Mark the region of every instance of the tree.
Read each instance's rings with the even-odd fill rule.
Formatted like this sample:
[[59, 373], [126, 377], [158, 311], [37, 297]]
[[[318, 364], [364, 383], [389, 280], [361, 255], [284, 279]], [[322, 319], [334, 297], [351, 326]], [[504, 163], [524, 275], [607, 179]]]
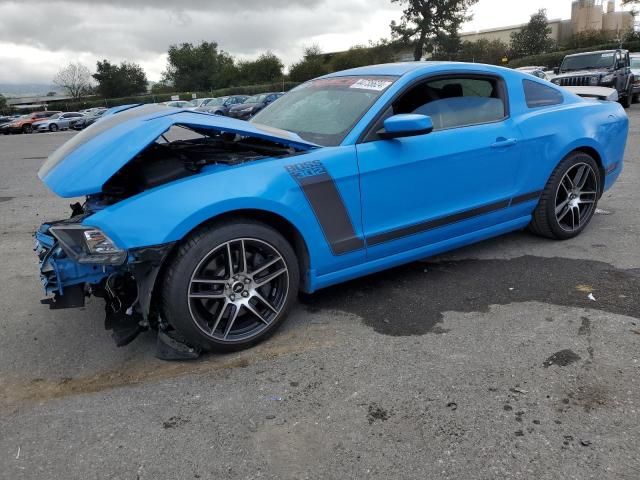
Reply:
[[218, 49], [218, 43], [202, 41], [198, 46], [190, 43], [183, 43], [179, 45], [170, 45], [168, 52], [168, 63], [167, 68], [163, 75], [163, 82], [174, 86], [175, 91], [200, 91], [227, 87], [235, 80], [237, 73], [233, 58], [227, 53]]
[[445, 32], [441, 32], [435, 36], [432, 43], [432, 60], [455, 60], [462, 48], [462, 43], [458, 33], [456, 32], [450, 34]]
[[521, 58], [527, 56], [536, 55], [549, 52], [554, 48], [555, 43], [549, 36], [552, 31], [548, 24], [545, 8], [540, 10], [531, 16], [530, 22], [518, 32], [511, 32], [511, 56], [515, 58]]
[[289, 77], [291, 81], [298, 82], [303, 82], [308, 80], [325, 74], [329, 72], [329, 67], [325, 62], [319, 46], [313, 45], [313, 46], [304, 48], [303, 58], [298, 62], [292, 65], [289, 70]]
[[79, 63], [71, 63], [60, 70], [53, 79], [53, 83], [57, 86], [65, 90], [67, 94], [76, 99], [88, 93], [91, 87], [91, 75], [89, 69], [85, 66]]
[[250, 84], [272, 83], [283, 79], [283, 70], [284, 66], [282, 62], [277, 56], [270, 52], [266, 52], [253, 61], [242, 61], [238, 63], [238, 75], [240, 84]]
[[369, 65], [375, 64], [388, 63], [393, 61], [395, 47], [387, 39], [382, 39], [377, 42], [370, 41], [368, 45], [357, 45], [352, 47], [347, 51], [334, 54], [330, 61], [330, 70], [337, 71]]
[[3, 111], [7, 109], [8, 107], [6, 99], [1, 93], [0, 96], [0, 111]]
[[562, 49], [568, 50], [582, 48], [594, 45], [601, 45], [610, 41], [610, 35], [606, 32], [599, 30], [587, 30], [587, 31], [575, 33], [562, 45]]
[[502, 60], [507, 54], [508, 48], [509, 48], [507, 44], [498, 39], [494, 40], [480, 39], [474, 42], [464, 41], [461, 46], [461, 50], [458, 57], [458, 61], [463, 61], [498, 65], [502, 64]]
[[97, 70], [93, 77], [98, 83], [97, 89], [100, 94], [106, 98], [123, 97], [146, 92], [147, 88], [147, 78], [145, 72], [139, 65], [134, 63], [122, 62], [119, 66], [111, 63], [106, 59], [101, 62], [97, 61]]
[[417, 61], [421, 59], [426, 51], [433, 49], [434, 40], [439, 36], [456, 34], [461, 24], [470, 19], [469, 8], [479, 0], [391, 0], [392, 3], [398, 3], [405, 6], [400, 22], [392, 21], [390, 26], [392, 37], [405, 45], [413, 47], [414, 53], [414, 59]]

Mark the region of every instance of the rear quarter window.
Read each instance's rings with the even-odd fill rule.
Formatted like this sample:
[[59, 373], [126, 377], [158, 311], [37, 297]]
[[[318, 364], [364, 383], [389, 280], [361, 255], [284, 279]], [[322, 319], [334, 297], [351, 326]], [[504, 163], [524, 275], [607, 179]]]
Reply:
[[537, 108], [562, 104], [564, 100], [562, 93], [555, 88], [534, 81], [523, 79], [523, 85], [526, 103], [529, 108]]

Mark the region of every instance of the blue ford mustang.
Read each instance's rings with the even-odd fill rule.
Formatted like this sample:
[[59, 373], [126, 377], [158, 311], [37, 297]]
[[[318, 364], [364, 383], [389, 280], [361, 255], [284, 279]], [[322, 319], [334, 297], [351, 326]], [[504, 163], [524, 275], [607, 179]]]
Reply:
[[160, 349], [165, 358], [191, 356], [202, 350], [226, 351], [250, 346], [272, 334], [285, 318], [300, 290], [311, 293], [324, 287], [526, 227], [536, 234], [559, 240], [573, 238], [586, 228], [604, 191], [611, 187], [621, 172], [629, 119], [618, 103], [585, 100], [550, 83], [513, 70], [476, 64], [415, 62], [373, 66], [335, 73], [303, 84], [262, 111], [249, 122], [155, 105], [130, 107], [108, 115], [52, 153], [38, 174], [50, 189], [61, 197], [84, 197], [84, 202], [73, 205], [71, 218], [44, 223], [36, 233], [36, 250], [40, 258], [42, 280], [50, 308], [81, 307], [89, 294], [106, 299], [107, 323], [119, 345], [128, 343], [143, 329], [157, 329]]

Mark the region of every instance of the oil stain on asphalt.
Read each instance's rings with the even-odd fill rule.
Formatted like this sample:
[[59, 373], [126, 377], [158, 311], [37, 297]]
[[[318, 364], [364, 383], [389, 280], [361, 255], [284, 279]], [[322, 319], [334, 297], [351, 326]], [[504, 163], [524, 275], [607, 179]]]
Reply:
[[[640, 274], [638, 270], [623, 270], [599, 261], [524, 256], [508, 260], [475, 260], [418, 262], [323, 290], [304, 299], [308, 311], [337, 310], [357, 315], [378, 333], [395, 336], [405, 336], [444, 332], [442, 326], [443, 312], [488, 312], [489, 306], [532, 301], [564, 306], [595, 309], [636, 318], [640, 317]], [[579, 285], [590, 285], [595, 301], [590, 300], [585, 292], [575, 288]]]

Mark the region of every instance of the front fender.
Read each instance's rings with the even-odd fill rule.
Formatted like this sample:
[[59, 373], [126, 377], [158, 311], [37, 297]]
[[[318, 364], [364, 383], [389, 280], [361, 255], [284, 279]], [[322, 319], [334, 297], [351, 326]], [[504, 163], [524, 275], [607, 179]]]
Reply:
[[[300, 188], [283, 167], [294, 160], [270, 159], [233, 167], [212, 167], [195, 176], [190, 177], [152, 189], [101, 210], [84, 220], [83, 224], [100, 228], [121, 248], [128, 250], [179, 241], [200, 225], [220, 215], [239, 210], [259, 210], [277, 215], [288, 221], [299, 231], [309, 249], [311, 265], [315, 265], [317, 256], [331, 255], [318, 224]], [[282, 168], [274, 168], [274, 162], [282, 162]]]

